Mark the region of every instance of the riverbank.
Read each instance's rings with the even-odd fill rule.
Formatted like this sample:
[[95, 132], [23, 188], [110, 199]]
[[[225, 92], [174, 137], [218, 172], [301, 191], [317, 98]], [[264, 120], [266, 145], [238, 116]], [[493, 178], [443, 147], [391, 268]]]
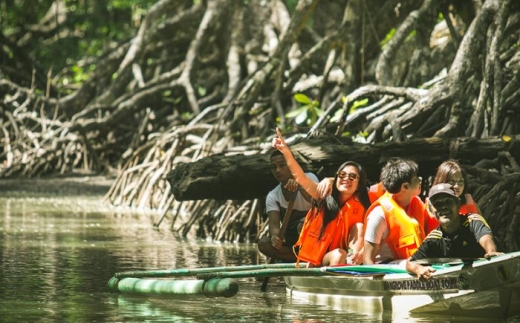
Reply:
[[18, 201], [22, 200], [25, 205], [35, 205], [34, 208], [44, 204], [46, 208], [58, 208], [70, 210], [74, 210], [81, 209], [100, 212], [115, 212], [119, 213], [156, 215], [158, 210], [146, 209], [136, 209], [125, 206], [117, 206], [113, 205], [104, 198], [109, 191], [116, 178], [99, 175], [83, 174], [74, 174], [70, 175], [35, 178], [18, 178], [0, 179], [0, 200], [5, 199], [15, 199]]
[[49, 195], [72, 196], [104, 196], [109, 190], [115, 179], [98, 175], [73, 174], [73, 175], [38, 178], [18, 178], [0, 179], [0, 194], [3, 196], [17, 195], [23, 193], [29, 195]]

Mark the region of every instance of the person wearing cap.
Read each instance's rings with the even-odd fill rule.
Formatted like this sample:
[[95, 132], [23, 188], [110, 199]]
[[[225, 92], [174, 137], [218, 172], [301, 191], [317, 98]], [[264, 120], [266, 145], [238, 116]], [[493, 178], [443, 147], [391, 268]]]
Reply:
[[[481, 214], [480, 210], [477, 204], [469, 193], [468, 188], [467, 174], [459, 163], [452, 159], [450, 159], [440, 164], [437, 170], [432, 186], [441, 183], [448, 183], [452, 185], [455, 193], [460, 198], [460, 208], [459, 213], [466, 215], [469, 214]], [[427, 234], [438, 226], [439, 223], [433, 214], [428, 213], [428, 218], [425, 227], [425, 233]], [[428, 201], [426, 200], [425, 204], [427, 205]]]
[[491, 229], [483, 217], [477, 214], [473, 214], [466, 216], [459, 213], [460, 200], [454, 190], [452, 185], [448, 183], [443, 183], [432, 186], [429, 192], [430, 210], [439, 222], [439, 226], [434, 230], [429, 233], [419, 248], [406, 262], [406, 268], [409, 272], [414, 274], [420, 279], [429, 279], [435, 270], [430, 267], [421, 265], [414, 261], [427, 258], [477, 258], [484, 257], [488, 259], [493, 256], [503, 254], [497, 250]]

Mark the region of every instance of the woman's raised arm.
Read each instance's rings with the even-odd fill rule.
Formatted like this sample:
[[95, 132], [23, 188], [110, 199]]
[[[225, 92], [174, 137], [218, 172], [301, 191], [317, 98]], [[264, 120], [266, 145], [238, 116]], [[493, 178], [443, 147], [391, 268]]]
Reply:
[[283, 137], [279, 128], [276, 127], [277, 137], [273, 138], [272, 144], [273, 148], [277, 149], [282, 153], [289, 168], [293, 177], [298, 183], [311, 197], [315, 199], [319, 199], [317, 190], [318, 184], [306, 176], [303, 170], [299, 164], [294, 157]]

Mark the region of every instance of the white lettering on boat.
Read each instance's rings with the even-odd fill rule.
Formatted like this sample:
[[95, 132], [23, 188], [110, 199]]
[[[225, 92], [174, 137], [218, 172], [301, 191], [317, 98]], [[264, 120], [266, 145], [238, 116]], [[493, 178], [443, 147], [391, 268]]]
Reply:
[[413, 280], [403, 280], [385, 281], [385, 289], [392, 290], [448, 290], [459, 289], [457, 277], [447, 277], [445, 278], [441, 278], [433, 279], [426, 281], [422, 281], [417, 279]]

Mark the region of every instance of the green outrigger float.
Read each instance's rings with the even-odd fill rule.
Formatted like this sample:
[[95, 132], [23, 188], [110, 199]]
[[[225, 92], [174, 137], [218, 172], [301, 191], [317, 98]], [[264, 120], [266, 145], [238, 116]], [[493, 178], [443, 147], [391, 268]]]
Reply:
[[231, 297], [237, 294], [239, 290], [237, 279], [248, 277], [265, 277], [276, 276], [284, 278], [289, 296], [293, 298], [305, 299], [312, 303], [347, 309], [362, 313], [372, 313], [380, 311], [392, 311], [392, 313], [427, 313], [502, 318], [520, 315], [520, 252], [511, 252], [488, 260], [482, 259], [471, 261], [456, 261], [444, 259], [442, 264], [432, 264], [436, 270], [431, 280], [421, 281], [407, 273], [403, 265], [337, 266], [333, 267], [305, 268], [306, 264], [278, 264], [147, 271], [140, 271], [116, 273], [108, 284], [111, 291], [147, 295], [205, 295], [211, 297]]

